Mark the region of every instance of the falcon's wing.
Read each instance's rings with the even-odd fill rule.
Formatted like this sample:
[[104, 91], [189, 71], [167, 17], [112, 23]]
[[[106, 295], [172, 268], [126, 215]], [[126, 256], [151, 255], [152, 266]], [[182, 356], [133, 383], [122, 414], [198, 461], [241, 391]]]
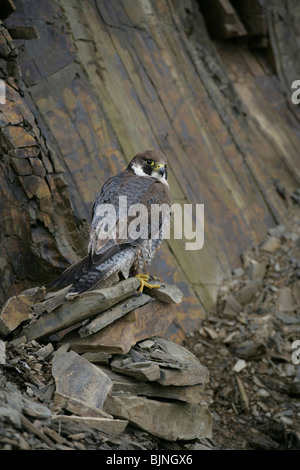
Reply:
[[[136, 177], [121, 171], [121, 173], [107, 180], [98, 195], [92, 210], [92, 223], [88, 255], [76, 264], [71, 266], [57, 279], [50, 284], [51, 287], [61, 287], [73, 283], [89, 271], [92, 267], [103, 262], [117, 253], [131, 246], [136, 247], [146, 238], [160, 240], [163, 221], [166, 216], [162, 214], [157, 214], [158, 209], [151, 206], [165, 204], [170, 206], [169, 188], [158, 180], [148, 177]], [[141, 204], [146, 208], [139, 216], [140, 228], [138, 235], [131, 233], [130, 227], [137, 215], [131, 210]], [[129, 215], [126, 210], [123, 214], [119, 206], [119, 196], [126, 196]], [[114, 209], [111, 214], [103, 209], [104, 205], [111, 205]], [[156, 216], [151, 219], [151, 207]], [[124, 237], [124, 227], [126, 236]]]
[[[89, 249], [92, 264], [102, 262], [114, 255], [116, 253], [123, 250], [129, 246], [138, 246], [144, 239], [153, 238], [160, 238], [160, 232], [162, 225], [170, 204], [169, 187], [157, 180], [147, 177], [130, 177], [119, 182], [112, 180], [112, 183], [108, 180], [107, 184], [99, 194], [95, 203], [93, 210], [93, 215], [91, 235]], [[127, 196], [126, 212], [122, 212], [119, 202], [119, 196]], [[103, 216], [105, 204], [111, 204], [115, 210], [111, 216], [106, 212]], [[138, 220], [138, 227], [135, 227], [134, 220]], [[164, 206], [162, 212], [158, 209], [162, 205]], [[115, 223], [112, 222], [115, 217]]]

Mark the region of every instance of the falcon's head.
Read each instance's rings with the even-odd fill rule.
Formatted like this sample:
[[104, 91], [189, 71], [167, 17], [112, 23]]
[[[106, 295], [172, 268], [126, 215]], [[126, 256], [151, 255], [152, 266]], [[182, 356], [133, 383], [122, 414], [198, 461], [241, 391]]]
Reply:
[[167, 161], [165, 156], [162, 152], [158, 151], [147, 150], [137, 154], [131, 161], [128, 166], [128, 170], [133, 171], [136, 175], [141, 176], [149, 176], [160, 180], [165, 183], [167, 183]]

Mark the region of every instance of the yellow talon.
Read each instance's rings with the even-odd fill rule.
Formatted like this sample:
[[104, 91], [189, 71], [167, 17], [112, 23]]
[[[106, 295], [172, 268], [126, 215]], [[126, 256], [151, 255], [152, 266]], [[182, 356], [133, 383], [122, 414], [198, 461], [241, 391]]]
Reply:
[[147, 274], [138, 274], [135, 276], [139, 279], [140, 283], [140, 287], [138, 291], [141, 293], [143, 292], [144, 287], [147, 287], [151, 289], [154, 288], [160, 288], [161, 286], [162, 285], [152, 284], [146, 281], [148, 281], [151, 279], [155, 280], [154, 279], [158, 280], [158, 278], [154, 278], [151, 276]]

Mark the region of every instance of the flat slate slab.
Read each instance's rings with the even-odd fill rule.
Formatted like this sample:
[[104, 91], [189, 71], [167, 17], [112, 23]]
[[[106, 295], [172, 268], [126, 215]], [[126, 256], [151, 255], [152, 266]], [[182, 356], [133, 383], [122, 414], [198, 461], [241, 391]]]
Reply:
[[142, 397], [124, 395], [126, 396], [109, 396], [105, 402], [104, 406], [104, 410], [116, 417], [124, 419], [144, 430], [160, 438], [171, 441], [210, 438], [212, 437], [212, 416], [206, 404], [201, 405], [176, 402], [168, 402]]
[[59, 352], [54, 355], [52, 367], [52, 375], [54, 376], [56, 385], [56, 391], [63, 395], [85, 402], [89, 405], [93, 406], [102, 410], [104, 402], [113, 385], [107, 375], [90, 362], [73, 351], [67, 352]]
[[81, 337], [85, 337], [95, 333], [99, 331], [112, 323], [122, 317], [126, 314], [154, 300], [154, 299], [147, 295], [142, 293], [142, 294], [138, 296], [134, 296], [124, 300], [113, 307], [101, 313], [94, 318], [81, 328], [80, 328], [78, 332]]
[[56, 406], [61, 408], [62, 410], [66, 410], [78, 416], [90, 417], [113, 418], [112, 416], [105, 412], [101, 409], [94, 406], [84, 401], [63, 394], [55, 390], [54, 395], [54, 402]]
[[[42, 315], [31, 325], [23, 329], [22, 334], [26, 336], [27, 341], [37, 340], [48, 336], [56, 332], [67, 328], [108, 309], [119, 302], [126, 298], [136, 294], [140, 284], [138, 279], [134, 277], [121, 282], [114, 286], [109, 287], [84, 293], [73, 300], [65, 300], [61, 299], [61, 292], [56, 293], [59, 298], [59, 303], [62, 302], [58, 307], [55, 301], [55, 295], [46, 301], [46, 310], [55, 307], [50, 313]], [[43, 308], [40, 302], [39, 309]], [[62, 294], [65, 296], [65, 289]], [[51, 307], [48, 305], [51, 300]]]
[[67, 424], [71, 423], [75, 425], [78, 424], [83, 424], [91, 428], [93, 428], [106, 433], [106, 434], [111, 435], [122, 434], [125, 430], [127, 426], [128, 422], [127, 420], [110, 418], [102, 418], [77, 416], [57, 415], [52, 416], [52, 421]]
[[113, 384], [113, 387], [109, 395], [126, 395], [145, 396], [159, 399], [160, 398], [172, 400], [177, 400], [188, 403], [195, 404], [200, 404], [203, 398], [204, 384], [199, 384], [191, 386], [164, 386], [154, 381], [151, 382], [141, 381], [134, 377], [115, 372], [108, 367], [103, 365], [98, 365], [99, 368], [109, 377]]
[[127, 353], [134, 344], [150, 336], [163, 335], [176, 316], [176, 312], [174, 308], [174, 304], [162, 302], [158, 300], [153, 301], [153, 302], [146, 304], [124, 316], [110, 325], [92, 335], [82, 338], [76, 333], [72, 333], [64, 338], [62, 342], [68, 342], [71, 349], [79, 353], [92, 352], [99, 352], [103, 351], [114, 354], [120, 354]]
[[[36, 302], [32, 301], [30, 297], [22, 296], [10, 298], [0, 316], [0, 331], [5, 335], [11, 333], [22, 321], [32, 318], [24, 327], [20, 334], [27, 341], [37, 340], [57, 334], [58, 338], [72, 329], [79, 329], [79, 336], [83, 338], [93, 335], [115, 322], [131, 311], [135, 311], [146, 304], [156, 302], [152, 310], [157, 311], [157, 305], [167, 304], [172, 311], [172, 305], [180, 303], [183, 295], [177, 286], [159, 283], [161, 287], [152, 289], [146, 288], [146, 293], [138, 294], [140, 283], [137, 277], [131, 277], [126, 280], [81, 294], [72, 299], [66, 297], [69, 287], [56, 292], [49, 292]], [[24, 297], [26, 304], [22, 301]], [[159, 326], [162, 323], [158, 321]]]

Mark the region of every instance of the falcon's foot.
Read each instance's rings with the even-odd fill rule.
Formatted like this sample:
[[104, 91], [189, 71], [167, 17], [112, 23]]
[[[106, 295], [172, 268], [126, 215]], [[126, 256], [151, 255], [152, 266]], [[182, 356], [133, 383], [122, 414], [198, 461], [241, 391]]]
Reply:
[[75, 292], [73, 293], [67, 293], [65, 297], [68, 300], [73, 300], [80, 295], [78, 294], [80, 293]]
[[151, 284], [147, 281], [151, 280], [156, 281], [154, 280], [159, 281], [159, 279], [150, 275], [146, 274], [138, 274], [135, 276], [139, 279], [140, 283], [139, 293], [142, 293], [145, 286], [151, 289], [154, 288], [160, 288], [161, 286], [162, 285], [156, 284]]

